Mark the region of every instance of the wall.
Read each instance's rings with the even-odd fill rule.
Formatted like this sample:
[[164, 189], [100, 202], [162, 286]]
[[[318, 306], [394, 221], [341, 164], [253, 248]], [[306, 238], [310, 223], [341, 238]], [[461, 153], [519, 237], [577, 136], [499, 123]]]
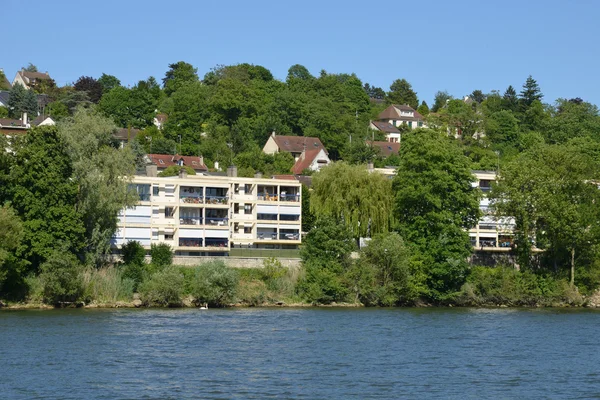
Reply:
[[[227, 266], [235, 268], [259, 268], [263, 266], [264, 258], [249, 258], [227, 257], [208, 257], [173, 257], [173, 265], [195, 266], [206, 262], [219, 260], [224, 261]], [[301, 259], [279, 258], [278, 259], [284, 267], [291, 268], [295, 268], [300, 267]]]

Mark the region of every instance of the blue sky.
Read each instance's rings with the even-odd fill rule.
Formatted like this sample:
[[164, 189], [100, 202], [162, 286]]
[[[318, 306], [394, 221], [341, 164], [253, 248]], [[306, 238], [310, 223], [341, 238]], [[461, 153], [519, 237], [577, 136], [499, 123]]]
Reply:
[[[412, 84], [420, 99], [431, 104], [436, 90], [448, 90], [453, 96], [462, 96], [477, 88], [486, 92], [496, 89], [503, 92], [510, 83], [519, 90], [529, 73], [537, 80], [548, 103], [559, 97], [580, 97], [600, 106], [600, 82], [597, 78], [600, 30], [600, 2], [591, 0], [563, 1], [548, 0], [492, 1], [389, 1], [385, 2], [306, 0], [300, 2], [278, 1], [131, 1], [127, 0], [51, 1], [30, 0], [24, 9], [21, 0], [2, 0], [4, 50], [0, 65], [11, 80], [17, 70], [31, 62], [50, 74], [61, 86], [83, 75], [97, 77], [103, 72], [117, 76], [125, 84], [132, 84], [151, 75], [161, 80], [170, 63], [182, 60], [193, 64], [201, 77], [218, 63], [228, 65], [245, 62], [266, 66], [278, 79], [285, 79], [289, 67], [297, 63], [305, 66], [316, 76], [322, 69], [334, 73], [355, 73], [363, 81], [387, 90], [394, 79], [405, 78]], [[15, 17], [24, 11], [27, 18]]]

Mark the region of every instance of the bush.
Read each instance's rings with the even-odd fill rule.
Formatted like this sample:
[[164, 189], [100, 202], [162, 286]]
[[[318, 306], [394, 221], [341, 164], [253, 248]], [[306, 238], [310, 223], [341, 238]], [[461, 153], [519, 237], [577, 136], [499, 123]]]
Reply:
[[43, 300], [49, 304], [56, 304], [64, 302], [74, 302], [78, 300], [83, 293], [83, 288], [81, 274], [82, 268], [77, 259], [72, 254], [64, 252], [55, 252], [50, 256], [46, 262], [41, 265], [41, 271], [40, 278], [42, 285]]
[[127, 265], [136, 264], [144, 264], [145, 262], [146, 251], [143, 247], [140, 242], [136, 241], [130, 241], [121, 246], [121, 251], [122, 255], [123, 263]]
[[173, 252], [171, 246], [165, 243], [158, 244], [151, 244], [151, 254], [152, 264], [156, 271], [161, 270], [172, 265], [173, 257]]
[[122, 277], [125, 273], [114, 267], [108, 267], [99, 270], [91, 268], [86, 269], [82, 275], [84, 291], [83, 292], [83, 298], [86, 303], [94, 301], [102, 303], [113, 303], [121, 300], [126, 301], [132, 300], [135, 283], [132, 279]]
[[305, 274], [298, 284], [298, 291], [299, 295], [309, 302], [315, 304], [328, 304], [334, 302], [347, 301], [348, 291], [341, 276], [338, 272], [342, 267], [330, 264], [336, 264], [333, 260], [328, 266], [328, 268], [324, 268], [320, 263], [304, 263]]
[[225, 306], [233, 301], [238, 283], [239, 279], [237, 271], [229, 268], [221, 261], [212, 261], [196, 267], [194, 279], [191, 288], [191, 293], [197, 304], [207, 303], [212, 306]]
[[139, 290], [142, 302], [146, 305], [173, 306], [180, 306], [184, 290], [184, 276], [177, 270], [173, 268], [168, 268], [163, 271], [154, 274], [151, 278], [140, 285]]
[[188, 175], [196, 175], [196, 173], [194, 169], [188, 166], [180, 166], [174, 165], [168, 167], [157, 175], [160, 177], [178, 176], [180, 172], [180, 171], [184, 170]]

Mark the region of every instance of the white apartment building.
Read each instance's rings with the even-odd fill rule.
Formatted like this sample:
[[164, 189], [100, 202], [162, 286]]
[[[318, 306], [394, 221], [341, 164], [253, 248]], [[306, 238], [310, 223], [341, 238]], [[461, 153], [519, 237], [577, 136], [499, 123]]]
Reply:
[[490, 201], [487, 195], [491, 189], [491, 183], [497, 179], [497, 175], [495, 171], [481, 171], [477, 170], [472, 173], [477, 179], [472, 183], [473, 187], [478, 187], [483, 192], [483, 196], [480, 201], [480, 208], [482, 215], [477, 225], [469, 231], [470, 240], [475, 250], [506, 252], [512, 250], [515, 224], [514, 218], [499, 218], [493, 215], [490, 209]]
[[129, 241], [137, 240], [148, 250], [153, 243], [168, 243], [177, 256], [229, 255], [230, 248], [297, 249], [301, 242], [301, 184], [291, 176], [287, 179], [249, 178], [237, 177], [236, 167], [229, 167], [227, 176], [212, 176], [207, 174], [189, 175], [184, 174], [173, 177], [157, 177], [151, 166], [146, 175], [134, 177], [130, 187], [138, 193], [140, 200], [135, 207], [122, 210], [119, 214], [119, 228], [112, 240], [113, 247], [118, 248]]

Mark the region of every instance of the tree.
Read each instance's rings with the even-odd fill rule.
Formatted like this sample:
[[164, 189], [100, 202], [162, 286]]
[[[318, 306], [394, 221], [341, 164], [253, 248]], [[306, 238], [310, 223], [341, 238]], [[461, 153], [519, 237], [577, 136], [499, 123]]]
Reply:
[[169, 96], [185, 84], [198, 81], [197, 68], [195, 68], [190, 64], [183, 61], [176, 62], [178, 63], [169, 64], [169, 70], [165, 74], [165, 76], [162, 80], [165, 93]]
[[74, 254], [79, 254], [85, 244], [85, 228], [82, 216], [76, 209], [79, 193], [79, 183], [72, 180], [73, 168], [66, 144], [56, 127], [43, 126], [29, 130], [25, 144], [15, 149], [15, 162], [10, 171], [9, 184], [9, 194], [13, 202], [13, 207], [23, 222], [23, 239], [17, 251], [18, 256], [24, 258], [31, 263], [31, 267], [35, 270], [56, 250], [67, 250]]
[[502, 179], [492, 192], [493, 206], [498, 215], [515, 218], [515, 237], [520, 265], [524, 268], [532, 267], [531, 258], [533, 248], [545, 250], [554, 270], [558, 271], [561, 267], [569, 270], [571, 285], [575, 282], [576, 257], [581, 252], [586, 252], [600, 242], [600, 232], [598, 228], [600, 221], [600, 191], [595, 183], [600, 175], [600, 161], [590, 153], [589, 149], [595, 147], [600, 151], [600, 146], [589, 141], [573, 142], [566, 146], [548, 145], [537, 146], [534, 150], [523, 153], [503, 168]]
[[302, 203], [301, 207], [302, 219], [302, 232], [308, 232], [314, 227], [315, 221], [315, 217], [310, 208], [310, 197], [311, 193], [309, 188], [306, 185], [302, 184], [301, 195]]
[[289, 68], [286, 80], [289, 84], [291, 80], [296, 79], [306, 81], [314, 79], [314, 76], [309, 72], [307, 68], [299, 64], [295, 64]]
[[100, 100], [102, 96], [103, 90], [103, 85], [92, 77], [86, 76], [81, 76], [75, 83], [73, 87], [77, 91], [86, 92], [89, 100], [93, 103], [97, 104]]
[[338, 219], [346, 226], [355, 238], [364, 237], [372, 234], [389, 232], [392, 222], [392, 197], [390, 181], [382, 175], [377, 173], [369, 173], [363, 165], [352, 166], [344, 162], [337, 162], [323, 168], [313, 176], [311, 199], [311, 210], [317, 218], [326, 217]]
[[5, 74], [3, 70], [0, 70], [0, 90], [10, 90], [11, 88], [10, 83], [7, 79]]
[[516, 112], [518, 107], [518, 99], [517, 94], [515, 90], [512, 86], [513, 85], [509, 85], [509, 86], [506, 90], [503, 96], [503, 107], [508, 110], [511, 111]]
[[143, 128], [151, 125], [154, 117], [158, 101], [153, 96], [144, 83], [140, 86], [137, 85], [130, 89], [120, 86], [116, 87], [103, 95], [98, 105], [98, 109], [111, 118], [120, 127], [128, 128], [129, 127]]
[[437, 91], [434, 98], [434, 103], [430, 111], [435, 113], [437, 112], [441, 109], [446, 106], [448, 100], [452, 99], [452, 96], [446, 91]]
[[474, 90], [469, 96], [475, 103], [480, 104], [486, 99], [486, 95], [480, 90]]
[[107, 92], [111, 90], [116, 87], [121, 86], [121, 83], [119, 79], [112, 75], [108, 75], [104, 73], [98, 78], [97, 82], [102, 86], [102, 92]]
[[390, 103], [402, 105], [408, 105], [415, 109], [417, 108], [419, 104], [416, 92], [412, 88], [411, 84], [405, 79], [398, 79], [393, 82], [387, 95]]
[[459, 290], [466, 276], [466, 259], [472, 251], [467, 231], [477, 223], [480, 214], [479, 207], [479, 195], [472, 185], [473, 178], [469, 161], [462, 153], [456, 142], [432, 130], [424, 129], [406, 137], [400, 152], [401, 162], [396, 176], [393, 182], [393, 192], [395, 196], [395, 214], [401, 236], [415, 247], [427, 276], [427, 284], [431, 291], [430, 296], [437, 300], [443, 300], [450, 294]]
[[492, 143], [498, 144], [502, 144], [506, 143], [513, 146], [517, 144], [519, 133], [519, 122], [512, 112], [507, 110], [502, 110], [491, 115], [486, 122], [486, 135]]
[[22, 111], [27, 113], [30, 118], [33, 119], [38, 116], [38, 105], [37, 96], [33, 90], [30, 89], [26, 91], [25, 99], [22, 107]]
[[25, 104], [27, 95], [27, 91], [20, 83], [16, 83], [11, 89], [10, 91], [8, 103], [9, 115], [14, 118], [19, 118], [25, 109]]
[[365, 83], [363, 87], [365, 91], [369, 96], [370, 98], [375, 99], [381, 100], [385, 99], [385, 92], [382, 88], [378, 87], [372, 86], [368, 83]]
[[106, 257], [110, 252], [110, 240], [117, 228], [117, 213], [125, 207], [135, 205], [137, 198], [127, 190], [127, 183], [134, 171], [134, 157], [130, 148], [116, 149], [111, 145], [112, 135], [116, 128], [111, 121], [94, 110], [80, 109], [72, 117], [59, 126], [59, 132], [66, 145], [72, 166], [72, 180], [79, 186], [76, 207], [77, 213], [82, 217], [85, 228], [85, 246], [86, 258], [91, 264], [100, 265], [106, 261]]
[[520, 102], [523, 109], [525, 110], [531, 106], [533, 102], [537, 100], [541, 102], [543, 95], [536, 81], [530, 74], [526, 81], [523, 85], [523, 88], [520, 94]]
[[424, 101], [422, 101], [420, 106], [417, 108], [417, 112], [423, 116], [427, 116], [428, 115], [430, 111], [428, 106], [426, 102]]
[[38, 70], [37, 66], [36, 66], [30, 62], [29, 62], [27, 67], [22, 67], [22, 70], [29, 72], [38, 72]]
[[15, 256], [15, 253], [20, 244], [23, 233], [23, 229], [21, 221], [15, 213], [13, 209], [6, 205], [0, 208], [0, 298], [5, 298], [2, 294], [7, 292], [2, 289], [6, 280], [21, 275], [19, 270], [20, 264]]

